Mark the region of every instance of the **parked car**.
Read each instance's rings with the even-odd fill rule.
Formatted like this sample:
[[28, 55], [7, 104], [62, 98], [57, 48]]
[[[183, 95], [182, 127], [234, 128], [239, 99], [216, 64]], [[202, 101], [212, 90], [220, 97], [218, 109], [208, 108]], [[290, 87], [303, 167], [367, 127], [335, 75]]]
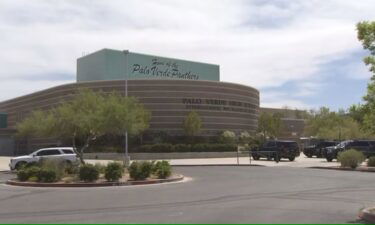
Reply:
[[35, 162], [39, 162], [42, 159], [56, 159], [64, 161], [68, 163], [74, 163], [78, 162], [78, 159], [76, 153], [75, 153], [73, 148], [69, 147], [56, 147], [52, 148], [46, 148], [40, 149], [28, 155], [27, 155], [11, 158], [9, 166], [11, 170], [17, 169], [29, 163]]
[[258, 160], [261, 158], [266, 158], [270, 160], [274, 159], [275, 161], [279, 161], [280, 159], [285, 158], [289, 159], [290, 161], [294, 161], [296, 157], [298, 157], [300, 154], [299, 148], [297, 142], [293, 141], [281, 140], [277, 140], [275, 141], [268, 141], [258, 148], [252, 149], [251, 154], [254, 160]]
[[325, 158], [326, 158], [328, 162], [330, 162], [334, 159], [337, 159], [338, 154], [349, 149], [353, 149], [357, 150], [361, 152], [367, 157], [375, 156], [375, 141], [373, 140], [345, 140], [347, 141], [342, 141], [342, 142], [335, 146], [325, 148], [324, 150]]
[[320, 158], [323, 156], [322, 149], [327, 148], [325, 147], [335, 146], [339, 143], [335, 141], [320, 141], [314, 145], [308, 146], [303, 149], [303, 153], [308, 157], [310, 158], [314, 156], [318, 157], [316, 158]]

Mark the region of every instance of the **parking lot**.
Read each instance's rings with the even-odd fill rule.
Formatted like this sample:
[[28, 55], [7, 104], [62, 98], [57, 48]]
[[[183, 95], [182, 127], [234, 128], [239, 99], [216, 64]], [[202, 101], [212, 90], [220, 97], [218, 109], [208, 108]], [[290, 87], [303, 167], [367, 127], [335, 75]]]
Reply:
[[[284, 167], [210, 166], [195, 166], [193, 167], [175, 167], [176, 172], [183, 174], [192, 179], [185, 182], [145, 186], [93, 188], [38, 188], [16, 187], [0, 184], [0, 200], [2, 204], [0, 211], [0, 222], [5, 223], [139, 223], [353, 223], [358, 222], [357, 217], [359, 210], [364, 207], [375, 205], [375, 181], [373, 173], [367, 173], [347, 171], [318, 170], [314, 169]], [[11, 176], [2, 174], [0, 176]]]

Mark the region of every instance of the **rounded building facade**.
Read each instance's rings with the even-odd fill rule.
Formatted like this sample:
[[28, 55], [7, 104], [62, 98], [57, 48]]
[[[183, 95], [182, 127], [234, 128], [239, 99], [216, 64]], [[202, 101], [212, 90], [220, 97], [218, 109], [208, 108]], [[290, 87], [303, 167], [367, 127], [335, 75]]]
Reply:
[[[147, 109], [151, 111], [150, 131], [165, 131], [172, 135], [183, 135], [183, 122], [186, 116], [189, 112], [194, 111], [198, 113], [202, 120], [202, 135], [215, 135], [224, 130], [231, 130], [237, 132], [246, 130], [254, 132], [257, 126], [257, 121], [259, 110], [259, 92], [254, 88], [242, 85], [224, 82], [208, 81], [166, 80], [128, 80], [128, 95], [136, 97]], [[8, 113], [8, 128], [15, 128], [16, 123], [24, 119], [31, 111], [39, 109], [44, 110], [55, 106], [63, 100], [69, 100], [79, 88], [88, 88], [99, 91], [108, 92], [116, 91], [125, 94], [126, 87], [124, 80], [114, 80], [112, 81], [98, 81], [74, 83], [59, 86], [10, 100], [0, 103], [0, 111]]]

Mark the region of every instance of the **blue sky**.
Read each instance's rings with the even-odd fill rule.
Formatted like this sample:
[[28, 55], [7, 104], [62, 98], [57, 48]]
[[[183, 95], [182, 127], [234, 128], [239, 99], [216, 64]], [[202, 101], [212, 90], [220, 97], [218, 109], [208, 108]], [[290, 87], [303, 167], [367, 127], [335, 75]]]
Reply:
[[0, 101], [54, 86], [75, 81], [76, 59], [84, 53], [90, 53], [103, 48], [126, 49], [137, 52], [220, 64], [222, 81], [239, 83], [255, 87], [261, 91], [261, 107], [284, 107], [309, 109], [327, 106], [333, 109], [346, 108], [352, 104], [359, 103], [366, 90], [367, 83], [371, 75], [362, 62], [362, 58], [369, 53], [365, 52], [356, 37], [355, 23], [365, 20], [375, 20], [375, 5], [373, 0], [295, 0], [291, 1], [283, 0], [191, 0], [187, 1], [169, 0], [111, 0], [107, 1], [91, 0], [72, 1], [56, 0], [1, 0], [0, 5], [0, 77], [2, 85], [0, 92]]

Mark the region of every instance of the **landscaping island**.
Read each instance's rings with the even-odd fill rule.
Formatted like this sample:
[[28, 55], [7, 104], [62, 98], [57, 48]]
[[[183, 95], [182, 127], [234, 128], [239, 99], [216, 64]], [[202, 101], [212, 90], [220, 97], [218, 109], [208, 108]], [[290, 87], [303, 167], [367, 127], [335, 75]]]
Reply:
[[339, 153], [337, 160], [340, 162], [341, 166], [327, 167], [311, 167], [309, 168], [318, 169], [326, 169], [339, 170], [350, 171], [371, 172], [375, 172], [375, 156], [369, 157], [365, 166], [363, 164], [366, 160], [366, 159], [365, 155], [361, 152], [352, 149]]
[[112, 162], [105, 166], [98, 163], [94, 165], [92, 164], [73, 165], [65, 162], [54, 160], [47, 160], [37, 163], [29, 164], [18, 170], [16, 179], [8, 180], [6, 184], [18, 186], [41, 187], [92, 187], [115, 186], [143, 185], [148, 184], [153, 184], [180, 181], [184, 179], [184, 176], [176, 174], [172, 174], [172, 169], [168, 161], [134, 161], [127, 169], [122, 163], [116, 162]]

